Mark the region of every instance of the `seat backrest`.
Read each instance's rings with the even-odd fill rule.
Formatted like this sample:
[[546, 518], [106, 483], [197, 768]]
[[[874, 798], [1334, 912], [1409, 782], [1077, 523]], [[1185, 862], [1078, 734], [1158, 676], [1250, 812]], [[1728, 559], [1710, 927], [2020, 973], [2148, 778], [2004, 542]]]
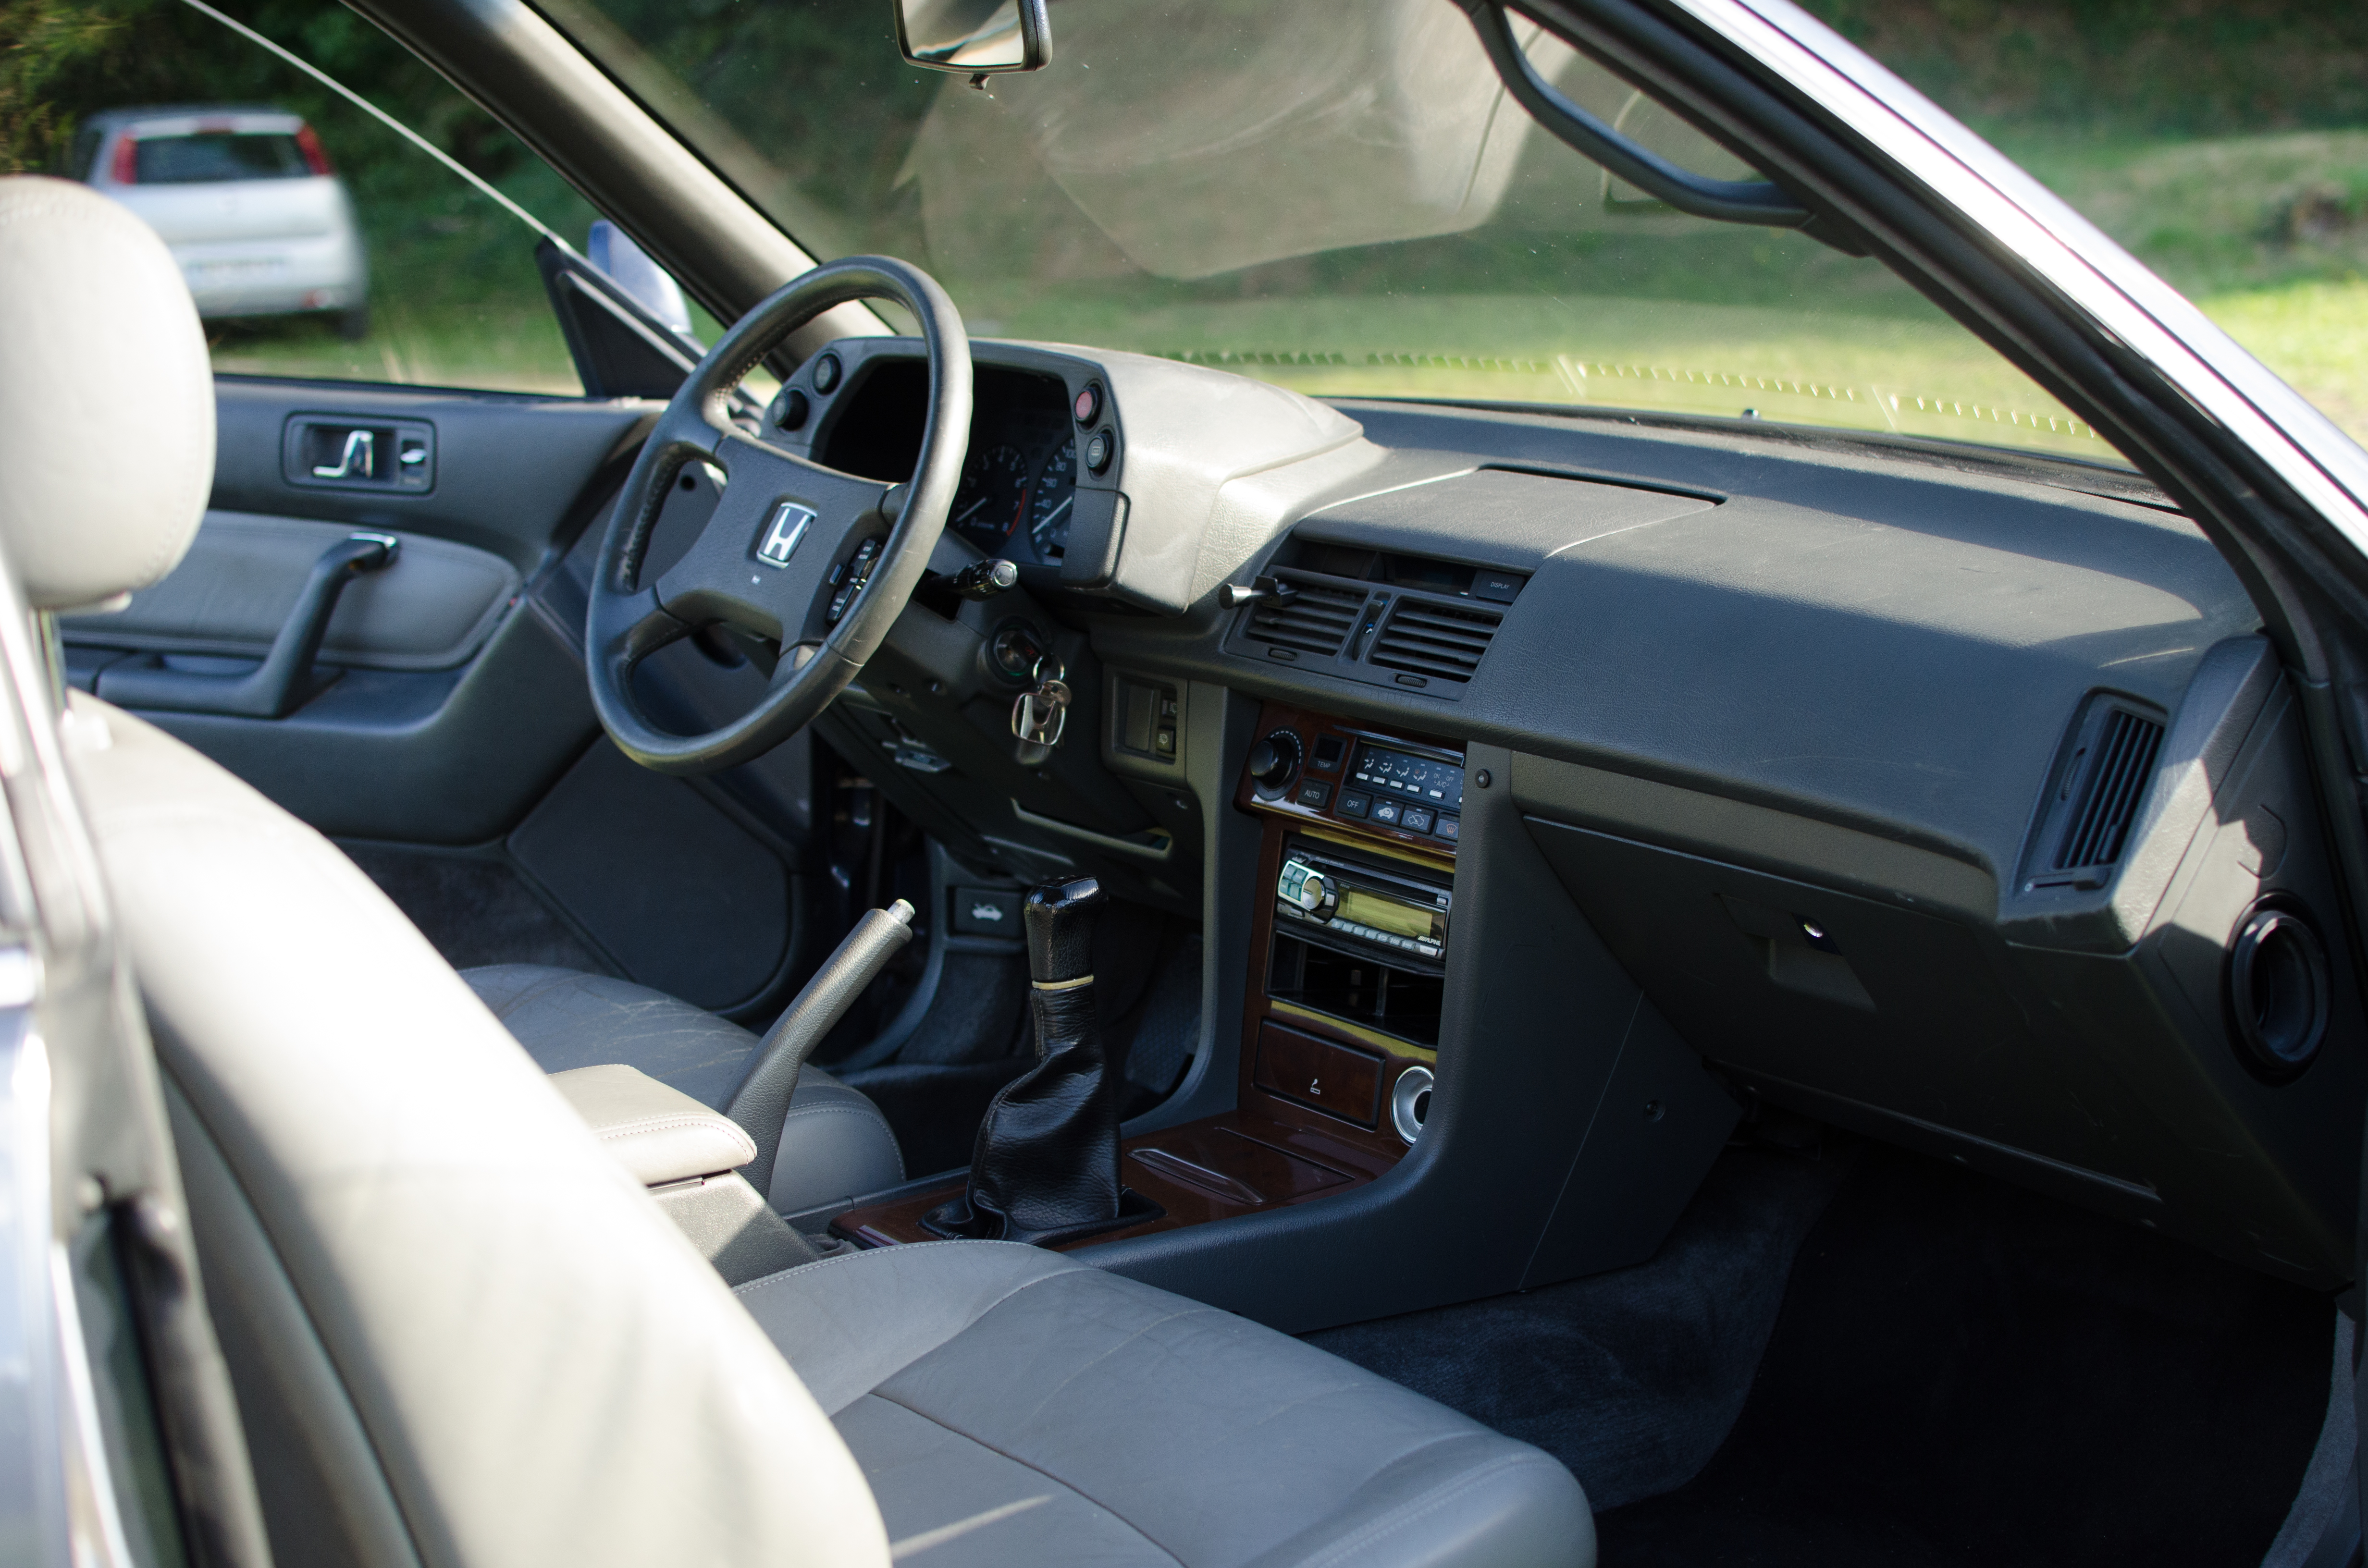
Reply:
[[[802, 1383], [727, 1290], [419, 934], [333, 845], [188, 748], [145, 723], [77, 696], [63, 725], [68, 758], [172, 1094], [189, 1198], [279, 1560], [506, 1564], [886, 1563], [886, 1535], [860, 1470]], [[211, 472], [211, 387], [196, 313], [163, 244], [131, 214], [62, 181], [3, 179], [0, 206], [0, 410], [20, 406], [35, 385], [113, 419], [80, 431], [38, 421], [28, 435], [0, 418], [0, 547], [37, 604], [90, 603], [168, 570], [196, 527]], [[36, 443], [84, 437], [95, 449], [130, 431], [156, 436], [149, 459], [175, 470], [110, 494], [118, 504], [181, 506], [169, 523], [78, 506], [47, 512], [6, 482]], [[166, 424], [202, 403], [209, 422], [202, 451]]]

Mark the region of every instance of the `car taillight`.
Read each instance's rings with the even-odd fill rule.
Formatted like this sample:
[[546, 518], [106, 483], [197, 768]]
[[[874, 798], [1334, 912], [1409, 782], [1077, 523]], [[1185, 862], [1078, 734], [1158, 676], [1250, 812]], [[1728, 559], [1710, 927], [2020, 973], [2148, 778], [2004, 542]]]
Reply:
[[297, 143], [312, 173], [316, 176], [327, 176], [333, 172], [330, 162], [315, 133], [309, 125], [300, 127], [296, 133]]
[[123, 134], [117, 142], [113, 157], [110, 176], [114, 183], [127, 185], [137, 183], [137, 141], [131, 134]]

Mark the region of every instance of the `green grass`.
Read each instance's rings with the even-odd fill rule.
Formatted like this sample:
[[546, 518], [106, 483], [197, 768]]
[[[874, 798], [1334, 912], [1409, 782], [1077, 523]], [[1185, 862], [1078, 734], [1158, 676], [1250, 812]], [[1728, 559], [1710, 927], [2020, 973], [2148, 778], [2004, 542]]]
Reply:
[[208, 324], [214, 369], [221, 372], [365, 381], [535, 393], [577, 394], [581, 388], [550, 311], [539, 293], [527, 299], [487, 302], [465, 310], [383, 294], [374, 302], [370, 332], [358, 343], [340, 340], [326, 318], [300, 318]]
[[1768, 419], [2032, 447], [2110, 460], [2112, 450], [2004, 361], [1946, 320], [1887, 314], [1846, 314], [1611, 296], [1538, 297], [1474, 294], [1195, 303], [1132, 310], [1121, 304], [1021, 308], [980, 322], [1011, 336], [1075, 336], [1092, 343], [1214, 364], [1319, 395], [1401, 395], [1630, 407], [1728, 415], [1750, 410]]
[[2355, 438], [2368, 444], [2368, 130], [2303, 131], [2156, 142], [2052, 138], [2006, 139], [2006, 149], [2031, 172], [2203, 308], [2210, 317]]

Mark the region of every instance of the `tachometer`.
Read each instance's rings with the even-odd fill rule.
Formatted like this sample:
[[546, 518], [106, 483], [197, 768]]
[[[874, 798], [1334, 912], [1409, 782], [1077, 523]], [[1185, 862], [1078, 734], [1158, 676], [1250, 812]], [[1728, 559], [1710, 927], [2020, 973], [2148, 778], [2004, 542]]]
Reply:
[[1077, 458], [1076, 443], [1073, 436], [1046, 459], [1036, 478], [1029, 512], [1029, 528], [1039, 557], [1047, 562], [1063, 558], [1073, 509]]
[[1028, 503], [1028, 458], [1016, 447], [1006, 444], [972, 456], [965, 467], [948, 524], [985, 551], [992, 554], [1001, 550], [1012, 534]]

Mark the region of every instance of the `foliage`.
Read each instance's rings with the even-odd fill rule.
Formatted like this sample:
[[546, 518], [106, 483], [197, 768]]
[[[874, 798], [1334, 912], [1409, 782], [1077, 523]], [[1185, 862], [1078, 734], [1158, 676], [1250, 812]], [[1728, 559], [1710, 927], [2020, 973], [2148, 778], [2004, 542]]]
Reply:
[[1803, 0], [1807, 8], [1979, 131], [2004, 139], [2017, 132], [2119, 137], [2192, 137], [2368, 124], [2368, 6], [2356, 0]]

